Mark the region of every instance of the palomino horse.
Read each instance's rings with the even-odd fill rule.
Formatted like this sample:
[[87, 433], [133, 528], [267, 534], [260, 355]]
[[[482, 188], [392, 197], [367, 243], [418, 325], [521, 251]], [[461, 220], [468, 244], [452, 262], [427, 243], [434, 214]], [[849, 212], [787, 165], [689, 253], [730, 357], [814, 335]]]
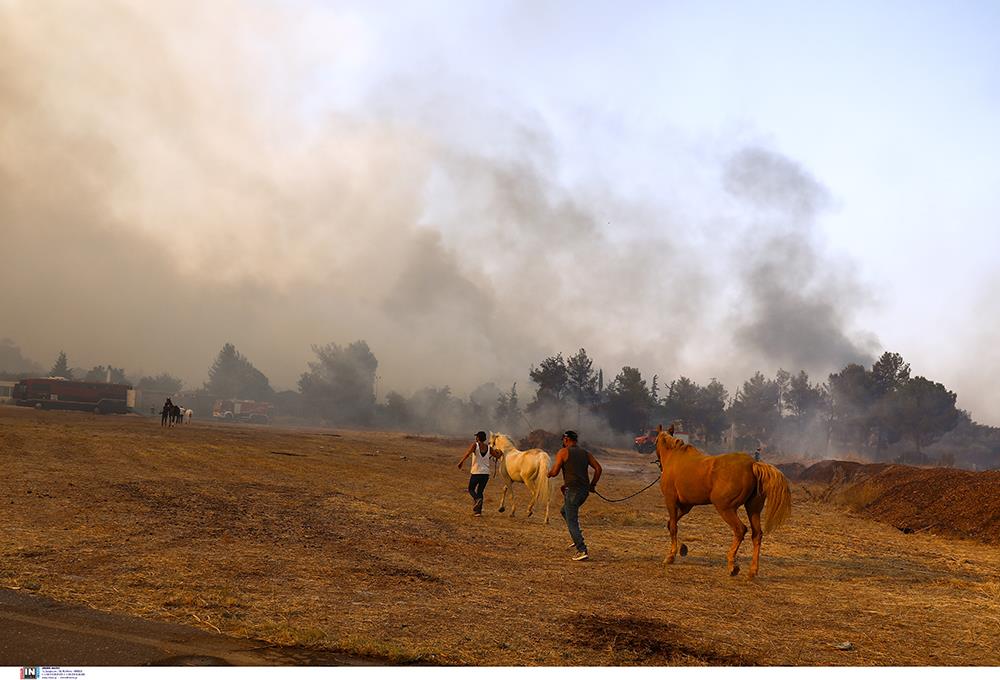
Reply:
[[502, 453], [498, 466], [504, 486], [498, 512], [505, 512], [504, 502], [509, 488], [511, 496], [511, 517], [515, 514], [516, 508], [513, 484], [517, 482], [523, 482], [531, 495], [527, 513], [531, 517], [535, 503], [540, 497], [545, 506], [545, 523], [549, 523], [550, 484], [549, 486], [548, 471], [551, 463], [549, 454], [540, 449], [518, 450], [507, 435], [490, 432], [489, 444]]
[[[665, 563], [672, 564], [678, 551], [678, 522], [693, 506], [712, 504], [733, 531], [734, 538], [726, 559], [730, 576], [740, 573], [734, 559], [748, 529], [737, 516], [737, 508], [743, 504], [750, 520], [753, 552], [749, 578], [758, 574], [759, 556], [762, 539], [761, 512], [767, 502], [766, 528], [769, 532], [781, 525], [791, 513], [791, 500], [788, 482], [782, 473], [772, 465], [756, 461], [745, 453], [730, 453], [717, 456], [708, 456], [680, 439], [673, 438], [673, 427], [664, 432], [661, 425], [657, 434], [656, 449], [662, 471], [660, 485], [669, 514], [669, 528], [672, 544]], [[686, 546], [682, 546], [681, 555], [687, 554]]]

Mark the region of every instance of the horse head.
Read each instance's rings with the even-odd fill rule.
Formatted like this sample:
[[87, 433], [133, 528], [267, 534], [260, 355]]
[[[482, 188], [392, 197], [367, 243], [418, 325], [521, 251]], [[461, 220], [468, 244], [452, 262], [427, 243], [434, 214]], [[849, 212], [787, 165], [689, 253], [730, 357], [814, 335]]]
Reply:
[[502, 452], [506, 450], [510, 445], [510, 439], [505, 435], [501, 433], [495, 433], [491, 431], [489, 435], [488, 442], [491, 447], [499, 449]]
[[661, 424], [657, 429], [656, 448], [658, 452], [662, 451], [667, 454], [673, 449], [680, 449], [686, 446], [685, 442], [678, 438], [672, 436], [674, 431], [673, 424], [665, 431]]

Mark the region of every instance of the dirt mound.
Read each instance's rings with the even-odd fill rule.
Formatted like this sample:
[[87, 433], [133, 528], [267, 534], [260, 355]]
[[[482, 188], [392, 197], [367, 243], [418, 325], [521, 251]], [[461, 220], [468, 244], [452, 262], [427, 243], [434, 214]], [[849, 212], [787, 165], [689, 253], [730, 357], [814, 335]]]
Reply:
[[531, 432], [525, 437], [518, 442], [518, 449], [525, 450], [535, 448], [539, 448], [545, 451], [553, 454], [562, 448], [562, 434], [550, 432], [542, 429], [536, 429]]
[[854, 499], [853, 505], [867, 516], [889, 523], [907, 533], [926, 530], [947, 535], [974, 539], [989, 543], [1000, 543], [1000, 471], [974, 472], [942, 468], [923, 469], [892, 464], [843, 492]]
[[871, 518], [888, 523], [904, 532], [929, 531], [954, 537], [967, 538], [989, 543], [1000, 543], [1000, 471], [975, 472], [945, 468], [921, 468], [891, 464], [866, 464], [850, 461], [824, 460], [807, 467], [797, 462], [777, 465], [789, 479], [805, 485], [801, 490], [813, 499], [845, 505]]
[[787, 479], [794, 481], [800, 480], [801, 475], [806, 468], [806, 466], [797, 462], [785, 463], [776, 464], [776, 467], [784, 474]]
[[[797, 476], [788, 478], [798, 481], [818, 483], [832, 485], [838, 485], [851, 484], [879, 473], [886, 468], [888, 464], [865, 464], [851, 461], [825, 460], [814, 464], [800, 471]], [[789, 476], [785, 469], [781, 470]]]

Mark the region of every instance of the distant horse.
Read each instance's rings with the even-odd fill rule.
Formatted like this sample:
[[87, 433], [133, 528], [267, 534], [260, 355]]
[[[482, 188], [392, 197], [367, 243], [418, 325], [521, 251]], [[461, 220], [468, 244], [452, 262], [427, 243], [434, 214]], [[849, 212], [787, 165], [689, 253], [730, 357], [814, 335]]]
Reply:
[[490, 432], [489, 444], [502, 453], [498, 465], [504, 487], [498, 511], [503, 513], [505, 509], [504, 502], [509, 488], [511, 496], [511, 517], [515, 515], [516, 508], [513, 484], [518, 481], [524, 484], [531, 495], [527, 513], [529, 517], [533, 514], [534, 505], [539, 498], [545, 505], [545, 523], [549, 523], [550, 488], [548, 474], [551, 462], [549, 454], [540, 449], [518, 450], [507, 435]]
[[[762, 538], [761, 515], [766, 500], [768, 508], [766, 527], [769, 532], [781, 525], [791, 513], [791, 497], [787, 480], [776, 467], [755, 460], [745, 453], [730, 453], [717, 456], [707, 456], [696, 448], [673, 436], [673, 426], [664, 432], [661, 425], [657, 434], [656, 449], [662, 471], [660, 485], [668, 510], [671, 547], [665, 561], [671, 565], [678, 551], [678, 522], [693, 506], [713, 504], [726, 523], [732, 528], [734, 536], [727, 558], [729, 575], [740, 573], [734, 559], [748, 529], [737, 516], [737, 508], [743, 504], [750, 520], [753, 551], [749, 577], [757, 576]], [[687, 553], [686, 546], [681, 546], [681, 556]]]
[[193, 417], [193, 410], [191, 409], [186, 409], [184, 412], [184, 416], [187, 424], [190, 424]]

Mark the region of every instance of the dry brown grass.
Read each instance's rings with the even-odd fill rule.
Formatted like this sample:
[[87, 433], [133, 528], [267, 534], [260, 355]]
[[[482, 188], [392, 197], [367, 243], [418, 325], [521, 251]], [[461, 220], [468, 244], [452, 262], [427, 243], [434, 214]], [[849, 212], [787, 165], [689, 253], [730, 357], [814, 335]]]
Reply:
[[[0, 518], [0, 587], [31, 589], [58, 600], [275, 642], [374, 655], [393, 661], [497, 665], [545, 664], [1000, 665], [1000, 577], [997, 547], [917, 533], [910, 535], [856, 516], [794, 487], [793, 515], [785, 529], [766, 537], [757, 581], [724, 575], [729, 531], [710, 508], [696, 508], [680, 525], [691, 554], [666, 570], [661, 563], [667, 544], [662, 503], [655, 488], [623, 504], [610, 505], [593, 496], [580, 513], [592, 555], [591, 563], [569, 562], [568, 536], [555, 508], [549, 528], [523, 516], [525, 494], [517, 518], [495, 513], [500, 484], [489, 483], [484, 517], [471, 518], [466, 474], [454, 469], [465, 442], [382, 433], [316, 431], [200, 424], [167, 430], [138, 417], [107, 417], [0, 407], [0, 492], [9, 502]], [[629, 451], [609, 454], [601, 492], [610, 497], [624, 496], [644, 485], [657, 470]], [[838, 651], [834, 644], [851, 641], [856, 651]], [[749, 541], [740, 552], [745, 568]]]

